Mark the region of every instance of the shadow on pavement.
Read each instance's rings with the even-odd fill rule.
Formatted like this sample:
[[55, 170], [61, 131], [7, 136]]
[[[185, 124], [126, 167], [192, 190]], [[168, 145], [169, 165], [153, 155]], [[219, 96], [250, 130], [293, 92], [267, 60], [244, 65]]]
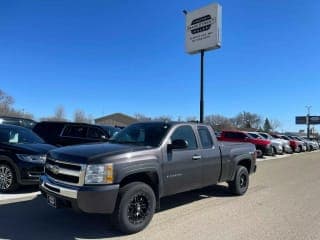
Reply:
[[23, 186], [19, 187], [19, 189], [17, 191], [13, 192], [14, 194], [27, 193], [38, 192], [39, 190], [39, 186], [37, 185], [32, 185], [28, 186]]
[[35, 240], [50, 239], [61, 239], [90, 238], [105, 238], [119, 236], [121, 234], [111, 229], [110, 223], [105, 215], [101, 215], [81, 214], [74, 212], [70, 209], [54, 209], [48, 206], [45, 199], [41, 196], [38, 196], [34, 199], [29, 201], [0, 205], [0, 239], [23, 240], [30, 239]]
[[[0, 205], [0, 239], [22, 240], [29, 239], [35, 240], [50, 239], [57, 239], [62, 240], [66, 239], [85, 238], [91, 239], [96, 238], [105, 238], [121, 236], [120, 233], [112, 229], [111, 224], [106, 215], [98, 215], [79, 213], [74, 212], [72, 209], [54, 209], [48, 206], [45, 199], [39, 195], [32, 200], [21, 202], [12, 203]], [[226, 186], [216, 185], [197, 190], [179, 194], [161, 199], [161, 211], [165, 211], [179, 206], [206, 198], [215, 197], [234, 197]]]
[[213, 185], [215, 186], [210, 186], [202, 189], [186, 192], [174, 195], [175, 196], [166, 197], [162, 199], [161, 200], [161, 207], [160, 212], [186, 204], [201, 200], [202, 199], [214, 197], [234, 197], [234, 196], [230, 191], [227, 186], [219, 185]]

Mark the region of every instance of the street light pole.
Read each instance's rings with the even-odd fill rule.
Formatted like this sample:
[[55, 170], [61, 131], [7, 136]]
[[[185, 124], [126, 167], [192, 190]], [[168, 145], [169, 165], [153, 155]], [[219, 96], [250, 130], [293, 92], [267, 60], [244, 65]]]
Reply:
[[307, 126], [307, 137], [309, 140], [310, 134], [310, 110], [312, 106], [310, 105], [305, 106], [307, 109], [307, 114], [306, 118]]

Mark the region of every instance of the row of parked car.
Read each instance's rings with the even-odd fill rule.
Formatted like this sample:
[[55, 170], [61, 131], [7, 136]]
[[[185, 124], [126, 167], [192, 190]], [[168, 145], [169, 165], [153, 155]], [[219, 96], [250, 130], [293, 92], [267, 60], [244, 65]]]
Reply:
[[[20, 118], [4, 117], [0, 117], [0, 192], [8, 192], [17, 189], [20, 185], [37, 184], [40, 176], [43, 172], [43, 168], [45, 161], [45, 156], [48, 151], [57, 147], [94, 142], [105, 142], [120, 131], [120, 129], [112, 126], [97, 125], [80, 123], [44, 121], [38, 123], [32, 120]], [[221, 141], [238, 142], [250, 142], [256, 146], [258, 157], [265, 155], [270, 155], [317, 150], [319, 147], [319, 143], [297, 136], [290, 136], [257, 132], [249, 132], [229, 130], [220, 132], [217, 138]]]
[[22, 185], [38, 184], [39, 178], [43, 171], [46, 155], [47, 152], [57, 147], [94, 142], [106, 142], [114, 135], [118, 133], [120, 129], [112, 126], [87, 124], [81, 123], [45, 121], [38, 123], [32, 120], [20, 118], [4, 117], [0, 117], [0, 192], [9, 192], [15, 190]]
[[296, 153], [308, 151], [318, 150], [320, 147], [318, 142], [313, 140], [307, 139], [306, 137], [292, 136], [278, 134], [274, 133], [254, 132], [249, 132], [233, 130], [226, 130], [218, 133], [218, 138], [220, 141], [239, 142], [249, 142], [255, 145], [258, 152], [258, 157], [263, 157], [264, 155], [273, 156], [276, 154], [292, 153]]

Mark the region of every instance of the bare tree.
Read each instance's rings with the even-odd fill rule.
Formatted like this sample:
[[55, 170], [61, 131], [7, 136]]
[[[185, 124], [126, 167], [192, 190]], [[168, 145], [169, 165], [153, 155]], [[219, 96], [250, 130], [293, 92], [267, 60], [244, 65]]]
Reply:
[[42, 121], [67, 121], [67, 119], [65, 117], [65, 111], [63, 106], [61, 105], [56, 108], [53, 116], [45, 117], [39, 119]]
[[244, 111], [240, 113], [235, 117], [231, 119], [232, 124], [238, 128], [245, 129], [258, 129], [261, 125], [262, 120], [260, 116], [256, 114]]
[[194, 122], [198, 121], [198, 120], [196, 116], [188, 116], [187, 118], [186, 116], [186, 121], [189, 122]]
[[4, 91], [0, 90], [0, 114], [3, 115], [9, 115], [11, 113], [12, 105], [14, 104], [14, 100], [13, 97], [10, 96], [5, 93]]
[[86, 113], [85, 115], [84, 111], [78, 109], [78, 110], [75, 111], [74, 116], [74, 122], [85, 123], [92, 123], [93, 121], [92, 117], [90, 115], [86, 116]]
[[281, 122], [279, 120], [275, 119], [271, 119], [270, 122], [271, 127], [273, 131], [275, 131], [279, 128], [281, 128]]
[[164, 115], [156, 117], [152, 120], [165, 121], [171, 121], [172, 119], [172, 117], [167, 115]]
[[220, 131], [224, 129], [233, 129], [234, 127], [232, 123], [229, 118], [225, 117], [221, 115], [215, 114], [217, 115], [209, 115], [205, 117], [205, 123], [210, 124], [216, 131]]
[[135, 118], [139, 121], [146, 121], [151, 120], [151, 118], [146, 116], [143, 114], [139, 113], [135, 113], [134, 115], [134, 119]]
[[56, 118], [58, 120], [65, 120], [65, 110], [63, 106], [61, 105], [57, 107], [55, 111], [54, 118]]
[[20, 117], [33, 119], [33, 115], [24, 111], [25, 110], [18, 110], [13, 108], [13, 106], [14, 102], [15, 102], [13, 97], [8, 95], [3, 91], [0, 88], [0, 115], [2, 115], [12, 117]]

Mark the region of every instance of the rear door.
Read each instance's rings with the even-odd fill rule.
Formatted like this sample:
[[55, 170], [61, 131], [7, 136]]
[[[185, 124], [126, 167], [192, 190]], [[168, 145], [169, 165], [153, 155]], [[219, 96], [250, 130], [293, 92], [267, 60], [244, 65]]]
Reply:
[[197, 129], [201, 145], [201, 152], [202, 174], [202, 185], [205, 186], [215, 184], [219, 181], [221, 170], [221, 157], [219, 147], [214, 145], [212, 138], [212, 134], [206, 126], [199, 126], [198, 129]]
[[173, 140], [180, 139], [187, 141], [188, 147], [184, 149], [179, 149], [167, 150], [165, 154], [164, 161], [163, 169], [164, 189], [164, 195], [170, 195], [175, 193], [182, 192], [198, 188], [202, 185], [202, 170], [201, 151], [192, 127], [189, 125], [183, 125], [176, 128], [170, 137], [171, 143]]

